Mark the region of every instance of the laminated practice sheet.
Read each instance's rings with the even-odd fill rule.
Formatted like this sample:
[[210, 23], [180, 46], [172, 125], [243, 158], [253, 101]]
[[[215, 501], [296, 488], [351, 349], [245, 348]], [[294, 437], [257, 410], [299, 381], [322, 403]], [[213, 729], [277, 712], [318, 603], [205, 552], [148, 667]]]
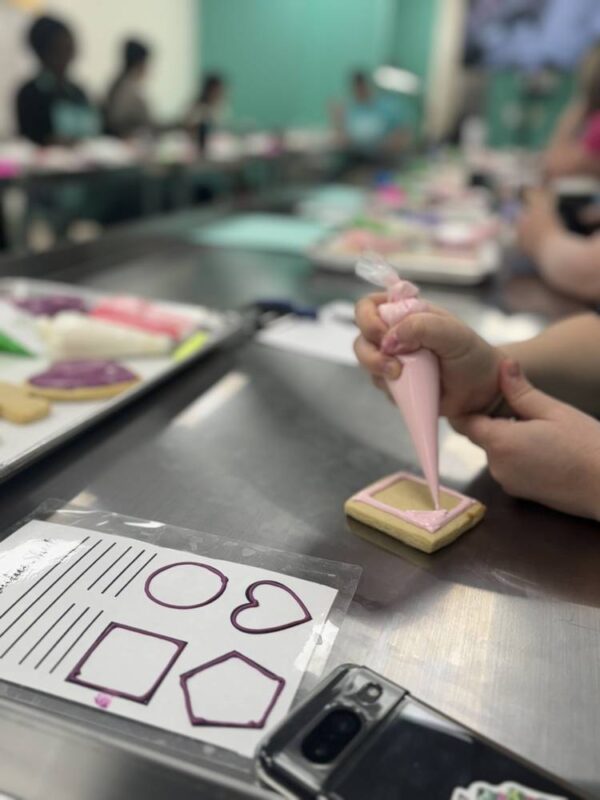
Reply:
[[225, 748], [249, 758], [266, 730], [286, 715], [337, 594], [335, 588], [248, 565], [216, 559], [93, 530], [34, 520], [0, 543], [0, 679], [98, 709], [98, 713], [113, 714]]

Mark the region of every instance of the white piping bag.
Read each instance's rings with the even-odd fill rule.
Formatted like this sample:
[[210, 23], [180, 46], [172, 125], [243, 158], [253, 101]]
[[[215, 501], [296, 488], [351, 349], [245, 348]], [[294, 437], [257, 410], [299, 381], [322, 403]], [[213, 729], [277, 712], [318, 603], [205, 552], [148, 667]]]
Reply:
[[[431, 494], [435, 509], [439, 509], [438, 424], [440, 393], [440, 376], [438, 359], [430, 350], [420, 349], [414, 353], [397, 357], [403, 367], [400, 378], [386, 381], [391, 394], [402, 413]], [[387, 290], [388, 302], [378, 306], [381, 319], [389, 326], [395, 325], [410, 314], [427, 309], [427, 304], [418, 298], [419, 290], [415, 285], [400, 278], [392, 266], [380, 259], [369, 257], [360, 260], [356, 266], [356, 274], [367, 281]]]

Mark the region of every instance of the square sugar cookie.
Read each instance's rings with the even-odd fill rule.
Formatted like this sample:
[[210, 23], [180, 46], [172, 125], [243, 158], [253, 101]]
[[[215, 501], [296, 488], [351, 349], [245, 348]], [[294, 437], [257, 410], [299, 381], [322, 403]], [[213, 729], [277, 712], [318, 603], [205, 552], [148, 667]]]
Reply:
[[424, 552], [431, 553], [449, 544], [480, 521], [485, 514], [486, 509], [484, 505], [473, 499], [447, 488], [440, 488], [440, 510], [431, 510], [432, 500], [426, 481], [407, 473], [400, 472], [382, 479], [362, 490], [345, 502], [346, 515]]

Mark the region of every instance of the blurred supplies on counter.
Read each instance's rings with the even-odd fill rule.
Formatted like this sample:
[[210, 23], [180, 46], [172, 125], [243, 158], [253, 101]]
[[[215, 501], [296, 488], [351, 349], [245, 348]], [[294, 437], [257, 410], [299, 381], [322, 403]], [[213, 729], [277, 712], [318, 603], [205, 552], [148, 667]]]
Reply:
[[466, 285], [479, 283], [498, 269], [500, 255], [498, 242], [499, 226], [490, 215], [477, 213], [470, 214], [447, 211], [409, 212], [396, 215], [363, 216], [344, 229], [322, 240], [310, 253], [311, 259], [319, 265], [332, 269], [351, 272], [358, 258], [365, 253], [371, 252], [383, 255], [405, 278]]
[[351, 303], [336, 301], [323, 306], [319, 311], [316, 319], [292, 315], [283, 317], [274, 322], [258, 335], [258, 341], [269, 346], [329, 361], [356, 366], [357, 362], [354, 354], [353, 343], [358, 333], [354, 320], [354, 307]]
[[[135, 297], [111, 297], [70, 285], [34, 280], [5, 278], [0, 281], [0, 417], [0, 481], [60, 443], [218, 346], [240, 329], [241, 321], [238, 314], [216, 312], [200, 306], [150, 301]], [[26, 392], [25, 402], [32, 403], [28, 398], [43, 398], [52, 404], [43, 415], [33, 407], [30, 414], [14, 415], [11, 410], [17, 391]]]

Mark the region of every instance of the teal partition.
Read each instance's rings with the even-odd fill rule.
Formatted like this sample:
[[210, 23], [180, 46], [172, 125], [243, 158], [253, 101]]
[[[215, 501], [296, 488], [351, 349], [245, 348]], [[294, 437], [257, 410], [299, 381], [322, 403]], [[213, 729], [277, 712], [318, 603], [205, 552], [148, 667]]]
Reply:
[[357, 69], [371, 70], [392, 58], [400, 66], [411, 70], [426, 79], [438, 0], [202, 0], [200, 22], [202, 70], [221, 70], [231, 81], [231, 107], [238, 122], [267, 128], [326, 123], [328, 104], [345, 96], [348, 74]]

